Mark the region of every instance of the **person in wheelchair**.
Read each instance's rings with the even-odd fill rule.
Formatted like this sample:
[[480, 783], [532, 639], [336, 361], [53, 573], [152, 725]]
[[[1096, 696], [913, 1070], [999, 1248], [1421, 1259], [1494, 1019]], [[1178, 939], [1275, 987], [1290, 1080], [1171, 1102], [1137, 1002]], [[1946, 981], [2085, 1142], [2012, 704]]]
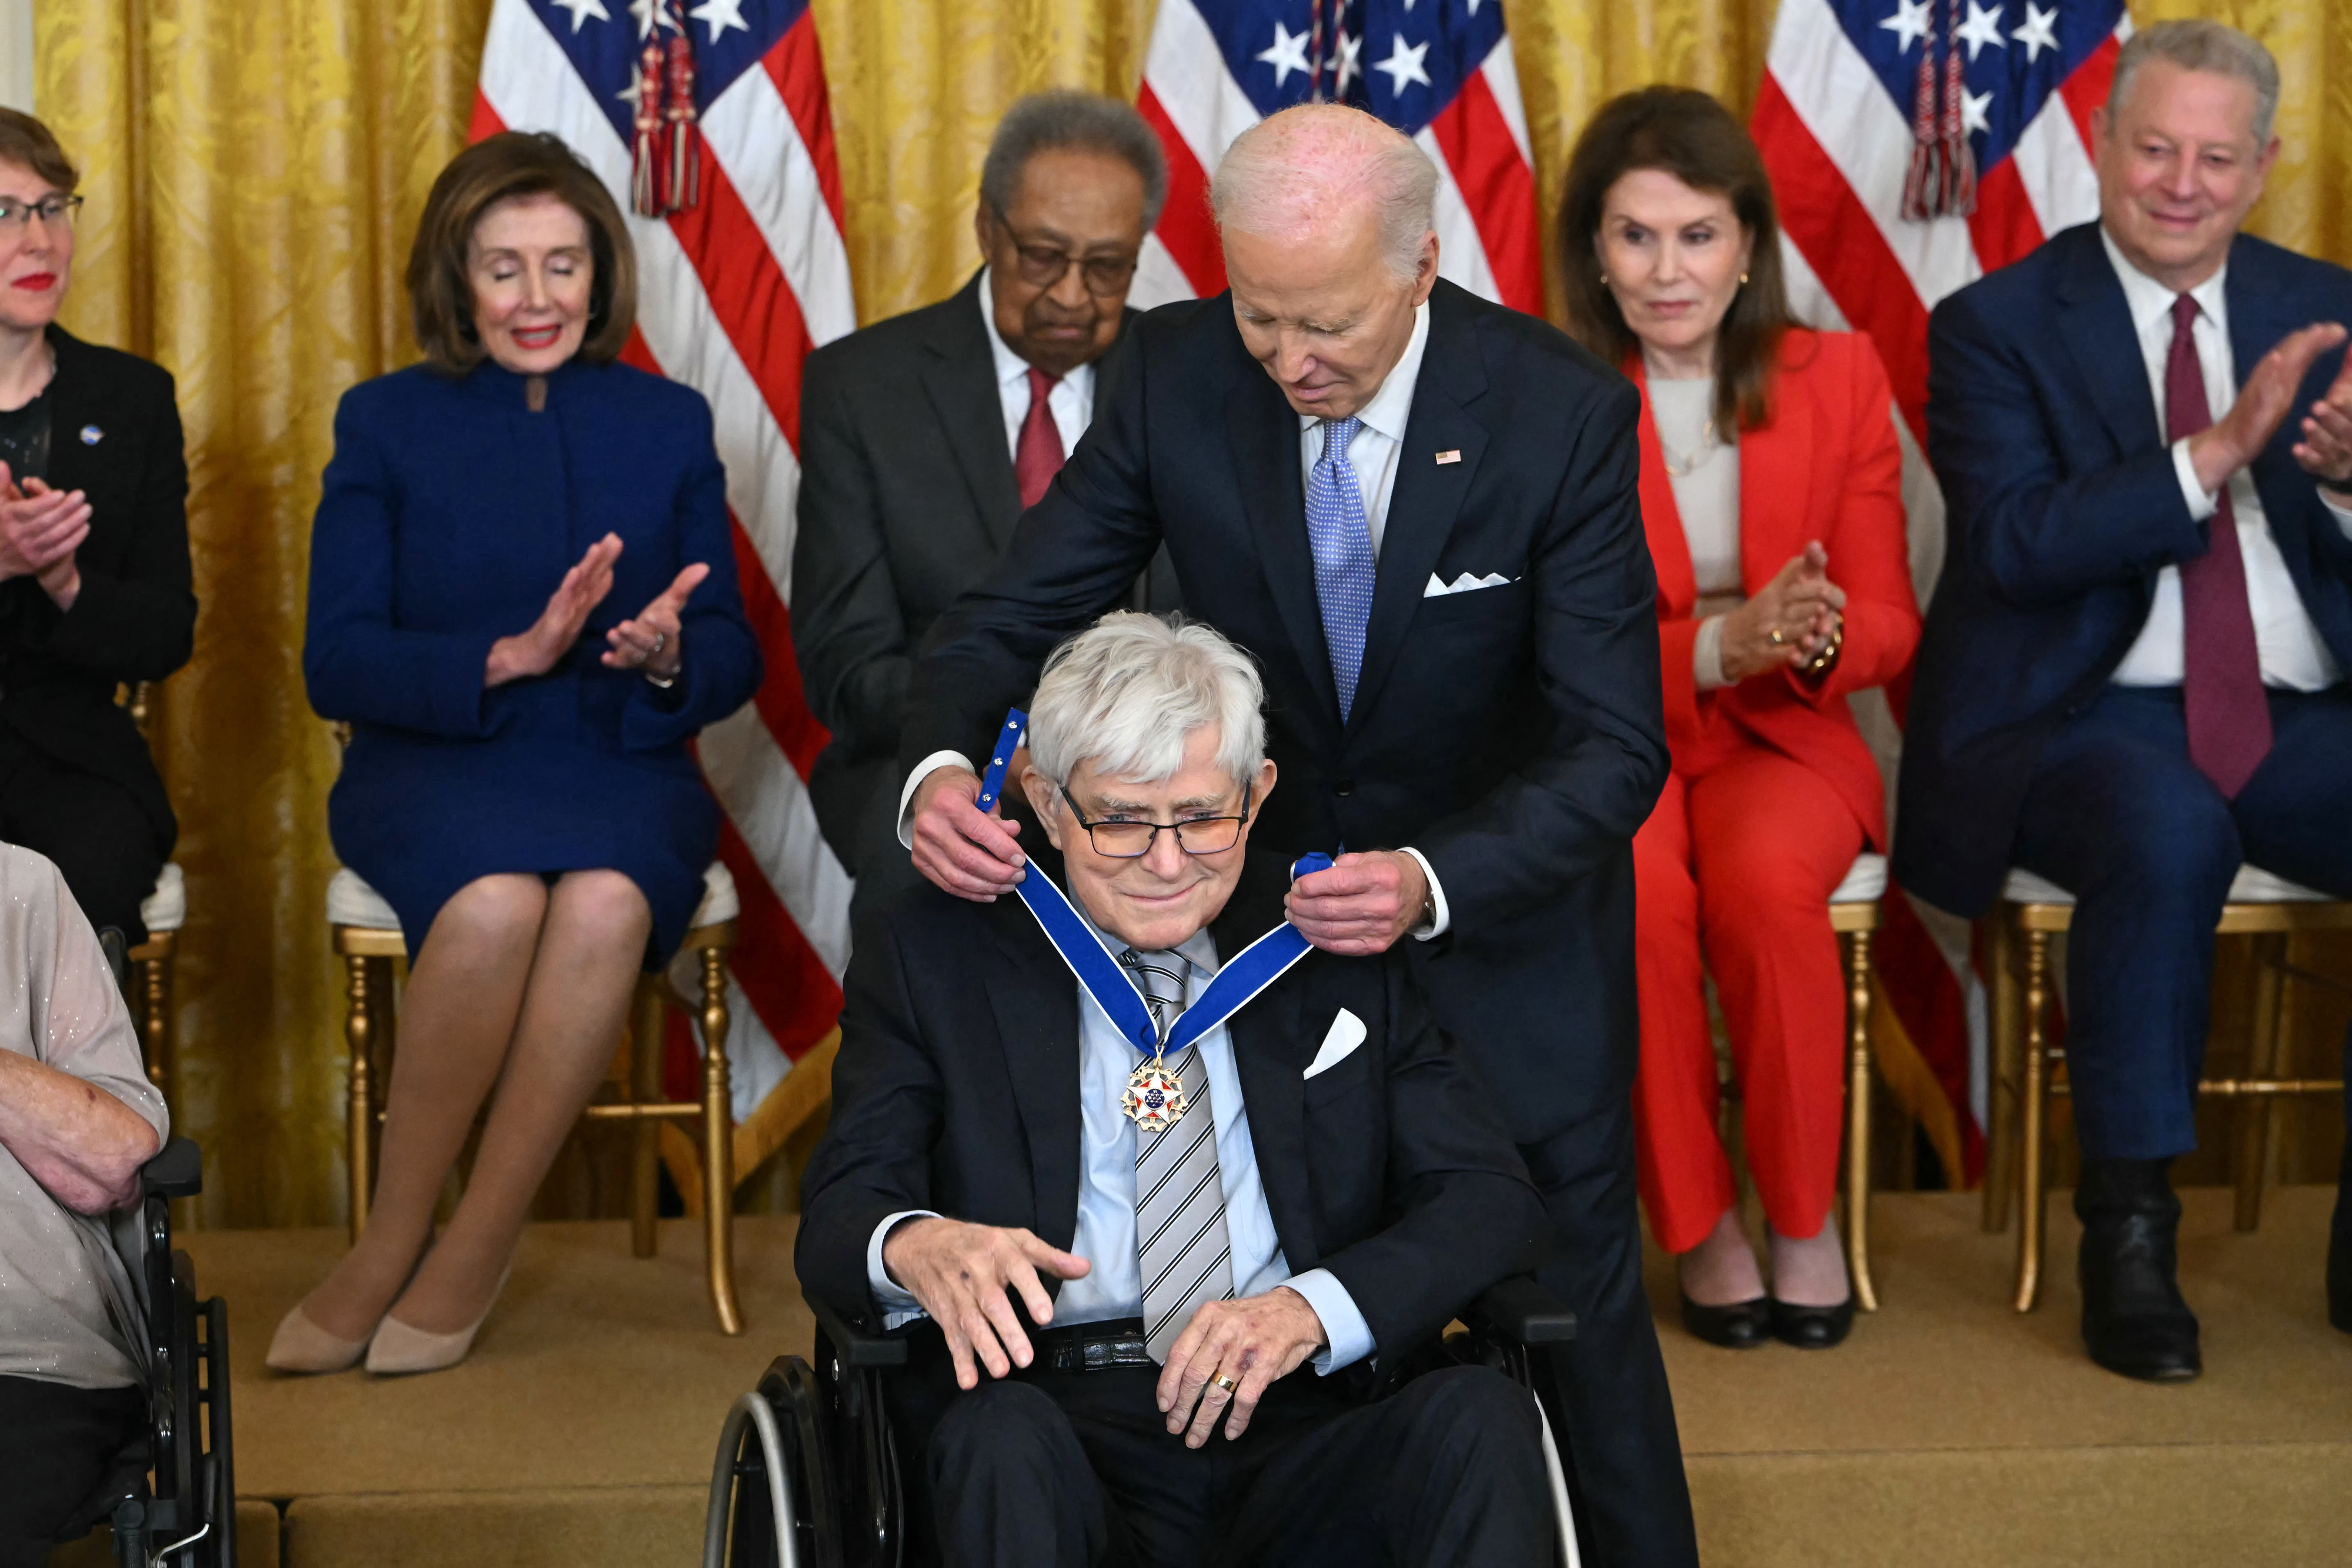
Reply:
[[0, 842], [0, 1568], [38, 1567], [125, 1448], [143, 1434], [148, 1412], [138, 1295], [110, 1239], [107, 1216], [139, 1198], [141, 1166], [160, 1148], [169, 1123], [163, 1099], [146, 1076], [133, 1024], [94, 932], [51, 861], [24, 847]]
[[1251, 822], [1277, 781], [1263, 749], [1262, 683], [1248, 655], [1209, 628], [1124, 612], [1108, 615], [1049, 660], [1033, 702], [1024, 789], [1067, 875], [1066, 903], [1040, 856], [1014, 902], [966, 903], [926, 884], [887, 906], [860, 929], [847, 977], [831, 1124], [805, 1176], [795, 1266], [807, 1294], [855, 1323], [922, 1322], [885, 1399], [907, 1459], [914, 1542], [950, 1564], [1349, 1563], [1539, 1564], [1556, 1550], [1538, 1407], [1527, 1392], [1486, 1366], [1454, 1366], [1401, 1383], [1406, 1362], [1487, 1286], [1536, 1265], [1548, 1236], [1539, 1202], [1501, 1119], [1392, 955], [1352, 959], [1310, 949], [1284, 921], [1288, 864], [1250, 853]]

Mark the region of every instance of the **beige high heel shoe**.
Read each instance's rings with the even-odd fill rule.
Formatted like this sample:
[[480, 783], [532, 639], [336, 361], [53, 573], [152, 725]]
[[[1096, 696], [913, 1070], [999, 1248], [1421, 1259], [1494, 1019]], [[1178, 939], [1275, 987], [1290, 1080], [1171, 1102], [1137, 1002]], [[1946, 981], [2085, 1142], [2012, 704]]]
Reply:
[[457, 1365], [466, 1358], [474, 1340], [499, 1300], [512, 1271], [510, 1262], [500, 1277], [490, 1301], [479, 1318], [464, 1329], [449, 1333], [432, 1333], [409, 1325], [387, 1312], [366, 1348], [366, 1370], [376, 1375], [401, 1375], [435, 1372]]
[[330, 1333], [307, 1316], [299, 1301], [281, 1320], [266, 1357], [266, 1364], [271, 1370], [292, 1374], [317, 1375], [341, 1372], [357, 1364], [369, 1348], [370, 1340], [347, 1341]]

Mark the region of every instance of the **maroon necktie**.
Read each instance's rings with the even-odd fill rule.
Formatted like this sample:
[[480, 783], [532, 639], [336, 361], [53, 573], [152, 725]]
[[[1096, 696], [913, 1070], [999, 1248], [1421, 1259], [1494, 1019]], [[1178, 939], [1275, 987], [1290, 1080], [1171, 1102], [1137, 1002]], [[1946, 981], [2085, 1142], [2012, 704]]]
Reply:
[[1027, 372], [1031, 393], [1031, 403], [1019, 433], [1014, 461], [1016, 482], [1024, 508], [1034, 506], [1044, 496], [1065, 460], [1061, 439], [1049, 406], [1050, 392], [1059, 380], [1032, 367]]
[[[2245, 569], [2226, 480], [2209, 524], [2210, 546], [2205, 555], [2179, 566], [2184, 621], [2184, 700], [2189, 758], [2226, 798], [2233, 800], [2253, 775], [2273, 744], [2273, 735], [2247, 591]], [[2212, 421], [2192, 329], [2200, 308], [2193, 298], [2181, 294], [2172, 306], [2175, 331], [2166, 368], [2167, 441], [2177, 442], [2208, 429]]]

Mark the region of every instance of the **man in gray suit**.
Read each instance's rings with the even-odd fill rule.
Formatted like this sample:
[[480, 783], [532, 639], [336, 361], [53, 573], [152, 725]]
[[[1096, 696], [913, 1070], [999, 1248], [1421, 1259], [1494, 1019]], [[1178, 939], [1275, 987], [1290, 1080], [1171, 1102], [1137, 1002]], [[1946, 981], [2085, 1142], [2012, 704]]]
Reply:
[[[1138, 253], [1166, 197], [1166, 172], [1156, 135], [1128, 104], [1087, 94], [1054, 91], [1020, 99], [1001, 122], [983, 165], [974, 225], [984, 267], [956, 296], [866, 328], [811, 355], [804, 371], [798, 525], [793, 559], [793, 640], [810, 706], [833, 735], [810, 779], [814, 804], [825, 839], [857, 881], [854, 907], [860, 912], [916, 879], [896, 834], [897, 752], [911, 660], [933, 620], [995, 566], [1023, 510], [1040, 497], [1093, 417], [1097, 362], [1123, 335]], [[1163, 555], [1138, 588], [1137, 607], [1163, 612], [1176, 607], [1173, 576]]]

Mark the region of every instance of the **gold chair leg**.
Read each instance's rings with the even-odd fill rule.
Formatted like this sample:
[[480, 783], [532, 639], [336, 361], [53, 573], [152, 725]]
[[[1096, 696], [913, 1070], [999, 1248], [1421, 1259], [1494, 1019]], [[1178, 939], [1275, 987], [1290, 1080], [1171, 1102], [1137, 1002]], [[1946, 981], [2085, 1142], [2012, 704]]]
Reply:
[[161, 956], [141, 959], [137, 967], [141, 1006], [141, 1030], [146, 1052], [149, 1077], [170, 1105], [175, 1087], [175, 1045], [171, 1028], [172, 948], [165, 946]]
[[371, 965], [368, 958], [354, 955], [345, 956], [347, 1002], [345, 1030], [349, 1051], [347, 1108], [347, 1162], [350, 1240], [356, 1245], [363, 1233], [373, 1188], [373, 1095], [370, 1047], [373, 1022], [370, 994]]
[[733, 1198], [731, 1090], [726, 1046], [730, 1024], [723, 949], [714, 946], [701, 949], [701, 1025], [705, 1063], [702, 1125], [707, 1264], [711, 1301], [722, 1333], [740, 1335], [743, 1324], [736, 1292], [733, 1265], [731, 1214]]
[[2024, 998], [2020, 1197], [2021, 1216], [2015, 1302], [2017, 1312], [2031, 1312], [2036, 1303], [2043, 1259], [2045, 1207], [2045, 1153], [2048, 1063], [2044, 1035], [2050, 935], [2041, 931], [2025, 932], [2026, 963]]
[[[630, 1051], [630, 1089], [632, 1100], [640, 1105], [662, 1100], [662, 1072], [667, 1014], [657, 978], [640, 978], [634, 998]], [[632, 1124], [631, 1228], [633, 1255], [641, 1258], [653, 1258], [657, 1252], [658, 1166], [658, 1126], [652, 1119], [639, 1116]]]
[[[2288, 937], [2283, 932], [2254, 936], [2255, 977], [2254, 1011], [2246, 1078], [2253, 1082], [2278, 1076], [2286, 1009]], [[2232, 1146], [2235, 1188], [2234, 1224], [2237, 1230], [2247, 1233], [2258, 1229], [2270, 1139], [2277, 1096], [2259, 1093], [2240, 1095], [2233, 1114]]]
[[1993, 1235], [2007, 1229], [2010, 1220], [2010, 1201], [2018, 1173], [2015, 1168], [2017, 1121], [2020, 1113], [2018, 988], [2014, 936], [2005, 907], [1997, 906], [1990, 919], [1989, 940], [1991, 981], [1985, 1165], [1982, 1186], [1982, 1230]]
[[1848, 1083], [1847, 1087], [1846, 1241], [1849, 1273], [1857, 1305], [1864, 1312], [1876, 1312], [1878, 1304], [1870, 1266], [1869, 1235], [1871, 1113], [1872, 1092], [1868, 1025], [1870, 1002], [1870, 934], [1864, 930], [1850, 933], [1849, 1006], [1850, 1017]]

